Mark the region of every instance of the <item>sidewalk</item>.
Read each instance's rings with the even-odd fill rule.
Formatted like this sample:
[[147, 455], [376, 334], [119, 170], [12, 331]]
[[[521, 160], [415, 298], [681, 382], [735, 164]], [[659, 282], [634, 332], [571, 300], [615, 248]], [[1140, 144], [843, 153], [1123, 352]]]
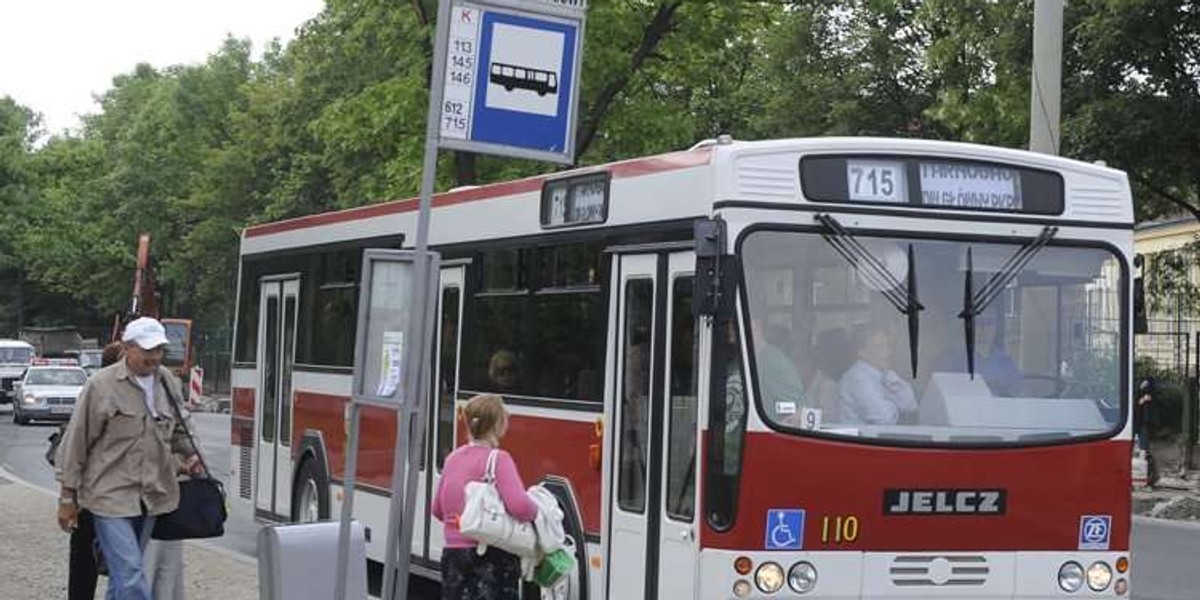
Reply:
[[[4, 565], [4, 577], [0, 577], [0, 598], [10, 600], [64, 598], [66, 594], [68, 547], [69, 537], [59, 530], [55, 521], [56, 507], [54, 495], [48, 491], [25, 484], [0, 468], [0, 545], [0, 565]], [[257, 568], [253, 558], [243, 557], [197, 542], [187, 542], [184, 550], [186, 600], [253, 600], [258, 597]], [[101, 577], [96, 598], [102, 598], [106, 578]]]

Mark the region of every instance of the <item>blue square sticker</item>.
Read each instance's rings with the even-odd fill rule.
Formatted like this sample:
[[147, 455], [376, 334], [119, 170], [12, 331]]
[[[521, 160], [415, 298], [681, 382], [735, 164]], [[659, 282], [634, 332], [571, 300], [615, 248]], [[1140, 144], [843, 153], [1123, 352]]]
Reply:
[[767, 513], [765, 529], [765, 550], [800, 550], [803, 546], [805, 519], [805, 509], [770, 509]]
[[1112, 515], [1083, 515], [1080, 520], [1079, 545], [1079, 550], [1109, 550], [1110, 544]]

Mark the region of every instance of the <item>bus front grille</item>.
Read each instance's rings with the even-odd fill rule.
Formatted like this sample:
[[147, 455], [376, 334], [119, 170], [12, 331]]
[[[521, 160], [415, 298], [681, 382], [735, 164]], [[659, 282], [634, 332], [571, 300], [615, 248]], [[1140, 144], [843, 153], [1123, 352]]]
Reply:
[[982, 586], [986, 584], [989, 568], [985, 557], [976, 555], [910, 555], [898, 556], [894, 559], [890, 568], [890, 573], [893, 585], [900, 587], [959, 587]]

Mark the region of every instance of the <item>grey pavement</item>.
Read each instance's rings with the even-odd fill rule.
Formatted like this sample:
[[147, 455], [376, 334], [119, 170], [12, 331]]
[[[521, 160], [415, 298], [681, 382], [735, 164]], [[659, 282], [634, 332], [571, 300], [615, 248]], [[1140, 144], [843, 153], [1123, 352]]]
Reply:
[[[0, 564], [5, 566], [5, 576], [0, 578], [0, 598], [15, 600], [61, 598], [66, 596], [68, 537], [56, 526], [55, 517], [57, 507], [54, 493], [22, 481], [0, 468], [0, 514], [5, 515], [0, 521]], [[186, 542], [184, 553], [186, 597], [190, 600], [252, 600], [258, 597], [257, 566], [253, 559], [200, 542]], [[105, 579], [101, 577], [101, 588], [96, 597], [102, 597]]]

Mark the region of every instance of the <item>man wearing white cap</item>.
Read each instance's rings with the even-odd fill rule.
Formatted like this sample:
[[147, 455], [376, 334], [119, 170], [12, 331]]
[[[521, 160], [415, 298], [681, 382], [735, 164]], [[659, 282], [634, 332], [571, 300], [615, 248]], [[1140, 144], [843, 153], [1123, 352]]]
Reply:
[[124, 359], [94, 374], [85, 384], [63, 438], [61, 482], [58, 521], [63, 530], [73, 529], [80, 506], [94, 514], [95, 529], [110, 576], [107, 600], [153, 600], [143, 563], [143, 551], [149, 539], [155, 516], [176, 510], [179, 500], [176, 473], [197, 471], [197, 456], [167, 397], [181, 398], [181, 384], [160, 364], [168, 341], [163, 326], [155, 319], [144, 317], [128, 323], [123, 334]]

